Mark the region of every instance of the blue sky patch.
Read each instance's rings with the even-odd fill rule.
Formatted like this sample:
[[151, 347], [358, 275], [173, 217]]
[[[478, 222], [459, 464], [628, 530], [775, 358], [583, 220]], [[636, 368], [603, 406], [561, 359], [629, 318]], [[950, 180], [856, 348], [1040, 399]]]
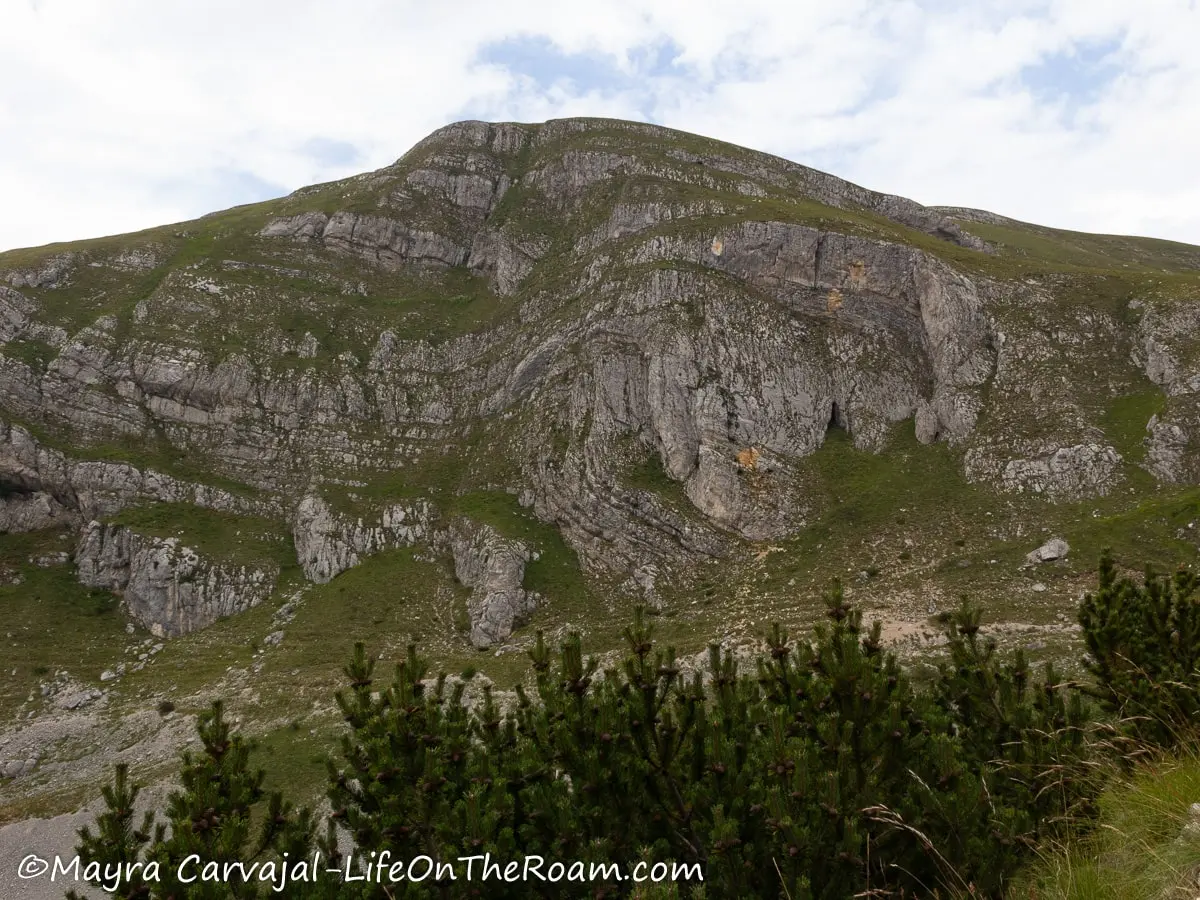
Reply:
[[597, 52], [565, 53], [545, 37], [522, 37], [509, 39], [485, 45], [477, 56], [477, 62], [506, 68], [513, 73], [532, 79], [540, 89], [547, 89], [560, 82], [571, 82], [579, 92], [597, 91], [603, 92], [627, 89], [646, 79], [681, 74], [674, 61], [681, 51], [678, 46], [669, 41], [637, 47], [630, 54], [634, 72], [621, 71], [615, 57]]
[[358, 148], [349, 142], [322, 137], [313, 137], [304, 142], [300, 149], [301, 153], [324, 167], [333, 168], [348, 167], [363, 161], [363, 154]]
[[1021, 81], [1039, 102], [1065, 103], [1067, 110], [1071, 111], [1098, 98], [1104, 90], [1122, 71], [1119, 54], [1122, 43], [1121, 36], [1101, 41], [1077, 44], [1066, 50], [1044, 57], [1038, 64], [1026, 67], [1021, 73]]

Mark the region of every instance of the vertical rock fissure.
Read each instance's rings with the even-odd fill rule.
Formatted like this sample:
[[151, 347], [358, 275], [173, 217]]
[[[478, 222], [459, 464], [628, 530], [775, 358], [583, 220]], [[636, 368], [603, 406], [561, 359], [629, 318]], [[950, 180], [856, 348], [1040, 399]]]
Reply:
[[830, 414], [827, 426], [827, 432], [834, 429], [846, 430], [846, 425], [844, 417], [837, 401], [833, 399], [830, 406]]
[[814, 252], [814, 261], [812, 286], [815, 290], [819, 285], [819, 274], [821, 269], [823, 252], [826, 233], [822, 231], [818, 231]]

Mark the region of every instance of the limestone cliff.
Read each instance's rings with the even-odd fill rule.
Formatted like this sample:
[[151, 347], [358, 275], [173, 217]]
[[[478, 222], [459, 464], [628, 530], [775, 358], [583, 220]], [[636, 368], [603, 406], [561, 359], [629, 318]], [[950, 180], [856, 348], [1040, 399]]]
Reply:
[[120, 595], [130, 616], [159, 637], [173, 637], [205, 627], [220, 618], [242, 612], [263, 601], [273, 591], [278, 574], [277, 568], [222, 564], [208, 560], [176, 538], [148, 537], [125, 527], [92, 521], [85, 527], [74, 555], [80, 581], [88, 586], [108, 589]]
[[[479, 647], [503, 639], [533, 608], [518, 575], [524, 551], [463, 530], [455, 506], [476, 491], [505, 491], [560, 532], [590, 574], [621, 579], [654, 570], [658, 588], [700, 561], [801, 532], [819, 510], [804, 464], [837, 428], [861, 451], [883, 452], [899, 429], [951, 449], [961, 474], [1001, 496], [1036, 495], [1055, 503], [1125, 491], [1140, 472], [1166, 483], [1194, 482], [1200, 469], [1200, 374], [1195, 349], [1200, 251], [1171, 244], [1071, 237], [976, 211], [925, 208], [777, 158], [653, 126], [583, 118], [530, 125], [464, 122], [436, 131], [388, 168], [178, 226], [56, 249], [0, 254], [0, 529], [12, 532], [66, 526], [83, 533], [82, 567], [132, 541], [91, 523], [133, 506], [165, 502], [270, 518], [290, 532], [304, 576], [322, 583], [380, 550], [427, 543], [457, 520], [450, 552], [463, 581], [474, 588], [471, 638]], [[221, 586], [213, 596], [176, 594], [130, 573], [86, 576], [124, 591], [131, 611], [172, 635], [246, 606]], [[1114, 429], [1113, 397], [1155, 396], [1132, 439]], [[178, 561], [178, 551], [157, 545], [149, 554]]]

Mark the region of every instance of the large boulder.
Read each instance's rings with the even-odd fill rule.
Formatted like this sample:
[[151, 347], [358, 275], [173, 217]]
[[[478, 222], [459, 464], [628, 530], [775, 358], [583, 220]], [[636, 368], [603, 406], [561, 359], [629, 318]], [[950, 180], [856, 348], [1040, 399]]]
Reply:
[[1026, 563], [1031, 565], [1065, 558], [1070, 550], [1069, 544], [1064, 540], [1056, 537], [1050, 540], [1026, 555]]

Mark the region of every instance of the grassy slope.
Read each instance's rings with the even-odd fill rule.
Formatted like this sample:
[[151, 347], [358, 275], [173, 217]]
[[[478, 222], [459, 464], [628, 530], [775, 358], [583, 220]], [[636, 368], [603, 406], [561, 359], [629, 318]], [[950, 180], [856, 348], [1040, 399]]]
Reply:
[[1044, 849], [1041, 861], [1030, 868], [1014, 885], [1008, 896], [1013, 900], [1156, 900], [1193, 898], [1200, 889], [1200, 832], [1189, 839], [1180, 836], [1190, 819], [1189, 808], [1200, 801], [1200, 760], [1193, 751], [1143, 765], [1132, 777], [1120, 778], [1100, 797], [1100, 819], [1095, 830], [1064, 845]]
[[214, 561], [236, 564], [274, 563], [284, 570], [297, 567], [290, 537], [279, 524], [262, 518], [224, 513], [183, 504], [156, 504], [129, 507], [110, 519], [112, 523], [126, 526], [140, 533], [163, 538], [174, 537]]
[[[41, 681], [50, 680], [59, 670], [68, 670], [74, 675], [97, 680], [101, 670], [111, 665], [125, 639], [125, 617], [118, 612], [116, 599], [106, 591], [92, 590], [77, 583], [72, 564], [40, 566], [34, 562], [37, 558], [74, 550], [74, 536], [64, 531], [0, 535], [0, 611], [0, 638], [0, 722], [9, 718]], [[13, 575], [22, 578], [19, 584], [10, 583]]]
[[[0, 720], [6, 719], [58, 671], [66, 671], [84, 683], [99, 686], [99, 673], [120, 663], [126, 643], [148, 636], [138, 628], [132, 638], [125, 633], [126, 620], [119, 610], [117, 598], [106, 591], [89, 589], [77, 582], [73, 563], [40, 567], [35, 560], [54, 554], [74, 552], [76, 535], [63, 529], [45, 532], [0, 535], [0, 605], [5, 621], [0, 667], [6, 677], [0, 681]], [[181, 505], [161, 504], [129, 508], [110, 520], [158, 537], [176, 537], [214, 561], [235, 565], [273, 564], [280, 568], [281, 593], [300, 577], [290, 537], [278, 524], [253, 517], [236, 516]], [[188, 660], [189, 678], [198, 684], [218, 671], [199, 658]], [[256, 610], [245, 623], [248, 627], [261, 624], [262, 613]]]

